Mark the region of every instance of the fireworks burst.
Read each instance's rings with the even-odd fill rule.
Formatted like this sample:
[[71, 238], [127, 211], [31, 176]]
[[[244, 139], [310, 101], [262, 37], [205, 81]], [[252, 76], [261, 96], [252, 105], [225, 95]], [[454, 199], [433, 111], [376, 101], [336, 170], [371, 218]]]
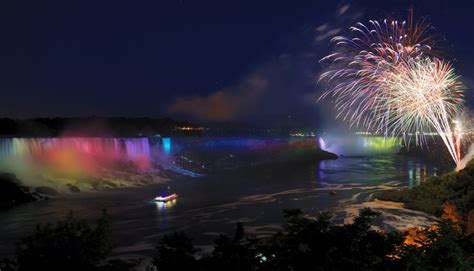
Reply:
[[420, 134], [420, 138], [417, 142], [423, 143], [424, 136], [422, 132], [429, 132], [434, 129], [444, 142], [455, 162], [459, 162], [460, 156], [456, 146], [456, 134], [450, 129], [454, 119], [460, 111], [463, 99], [463, 88], [452, 68], [448, 63], [438, 59], [431, 60], [427, 58], [423, 59], [412, 60], [407, 63], [402, 63], [387, 73], [379, 83], [381, 88], [385, 91], [384, 104], [376, 103], [381, 108], [373, 108], [375, 115], [374, 122], [379, 131], [384, 129], [398, 135], [409, 133]]
[[320, 79], [328, 83], [329, 89], [319, 98], [333, 97], [338, 112], [337, 117], [350, 121], [351, 125], [362, 125], [373, 131], [391, 136], [406, 136], [412, 133], [416, 135], [416, 144], [424, 143], [424, 133], [434, 130], [442, 139], [456, 164], [460, 159], [459, 151], [456, 147], [455, 133], [452, 132], [451, 125], [455, 116], [460, 112], [463, 100], [463, 88], [450, 64], [435, 57], [432, 50], [433, 42], [427, 32], [428, 26], [423, 22], [416, 24], [385, 20], [381, 23], [369, 20], [369, 26], [359, 23], [351, 29], [352, 37], [336, 37], [332, 39], [336, 51], [321, 60], [330, 63], [329, 69], [320, 75]]

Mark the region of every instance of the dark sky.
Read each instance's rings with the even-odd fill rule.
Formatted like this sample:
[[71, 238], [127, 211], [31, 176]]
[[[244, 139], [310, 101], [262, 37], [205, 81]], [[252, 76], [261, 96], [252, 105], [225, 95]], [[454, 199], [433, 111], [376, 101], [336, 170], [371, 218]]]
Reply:
[[257, 1], [163, 0], [117, 1], [60, 1], [17, 0], [0, 2], [0, 92], [0, 116], [16, 117], [89, 116], [169, 116], [192, 120], [213, 121], [232, 120], [252, 122], [272, 121], [277, 123], [291, 115], [295, 121], [310, 122], [318, 120], [326, 111], [324, 105], [314, 103], [318, 93], [316, 78], [320, 68], [318, 60], [329, 52], [328, 40], [334, 35], [346, 33], [349, 26], [358, 21], [406, 16], [408, 8], [413, 4], [416, 16], [427, 16], [441, 36], [446, 38], [443, 49], [468, 87], [472, 86], [471, 77], [474, 71], [474, 1], [438, 0], [406, 1], [397, 0], [375, 1]]

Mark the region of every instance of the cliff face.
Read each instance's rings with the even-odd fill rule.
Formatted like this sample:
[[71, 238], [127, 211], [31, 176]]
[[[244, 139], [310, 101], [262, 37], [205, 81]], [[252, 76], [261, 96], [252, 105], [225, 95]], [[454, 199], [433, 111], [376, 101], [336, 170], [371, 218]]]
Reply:
[[21, 182], [17, 179], [15, 175], [6, 173], [0, 173], [0, 209], [4, 209], [12, 207], [23, 203], [30, 202], [37, 200], [39, 198], [34, 194], [30, 193], [28, 188], [22, 186]]

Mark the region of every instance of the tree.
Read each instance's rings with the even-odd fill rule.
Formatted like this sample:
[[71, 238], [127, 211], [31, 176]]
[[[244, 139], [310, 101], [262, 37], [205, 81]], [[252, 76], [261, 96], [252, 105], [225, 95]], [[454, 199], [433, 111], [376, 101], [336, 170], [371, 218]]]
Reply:
[[11, 270], [25, 271], [34, 270], [98, 270], [100, 263], [106, 258], [112, 247], [110, 244], [109, 234], [110, 224], [108, 215], [104, 211], [100, 219], [98, 219], [95, 227], [91, 227], [88, 223], [83, 220], [78, 220], [70, 213], [65, 220], [57, 222], [54, 226], [52, 224], [38, 225], [34, 233], [30, 236], [23, 239], [18, 243], [14, 260], [4, 261]]
[[474, 236], [474, 209], [470, 210], [470, 211], [467, 216], [466, 223], [466, 234]]
[[474, 267], [474, 245], [472, 237], [464, 236], [459, 230], [459, 226], [448, 220], [442, 221], [436, 226], [419, 230], [418, 235], [422, 237], [414, 239], [415, 243], [408, 245], [404, 245], [401, 250], [400, 255], [405, 270], [472, 270]]
[[176, 232], [172, 234], [164, 236], [159, 244], [156, 249], [156, 254], [153, 259], [153, 264], [160, 270], [194, 270], [196, 266], [196, 261], [194, 257], [195, 251], [192, 241], [192, 239], [188, 238], [184, 232]]
[[461, 226], [463, 221], [461, 216], [458, 212], [456, 207], [457, 206], [450, 202], [445, 202], [442, 206], [442, 212], [441, 219], [445, 221], [449, 221], [454, 228], [460, 232], [462, 232], [462, 230]]
[[256, 240], [252, 238], [244, 238], [245, 233], [244, 231], [243, 224], [239, 222], [236, 226], [234, 237], [230, 238], [225, 235], [220, 235], [215, 241], [214, 250], [210, 257], [206, 257], [202, 261], [203, 270], [227, 270], [231, 271], [248, 270], [255, 270], [255, 269], [259, 262], [256, 250]]

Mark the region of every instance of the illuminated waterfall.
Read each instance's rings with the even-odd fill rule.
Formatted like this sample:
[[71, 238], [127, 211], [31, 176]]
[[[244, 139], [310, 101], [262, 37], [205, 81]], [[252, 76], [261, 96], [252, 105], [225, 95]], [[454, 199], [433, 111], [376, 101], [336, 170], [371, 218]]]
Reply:
[[50, 151], [59, 150], [66, 150], [88, 155], [100, 157], [107, 157], [120, 159], [123, 158], [132, 160], [138, 157], [150, 157], [150, 148], [148, 138], [0, 138], [0, 155], [5, 156], [36, 156], [44, 154]]
[[0, 161], [0, 169], [9, 171], [19, 167], [21, 171], [28, 171], [35, 168], [41, 168], [49, 172], [58, 172], [64, 174], [94, 174], [98, 173], [103, 169], [114, 167], [122, 167], [126, 164], [116, 162], [129, 162], [128, 165], [140, 170], [145, 170], [150, 169], [151, 163], [150, 144], [148, 138], [93, 138], [65, 137], [63, 138], [0, 138], [0, 158], [4, 158]]
[[171, 151], [171, 138], [167, 137], [163, 138], [162, 139], [163, 150], [165, 154], [169, 155]]
[[401, 148], [402, 142], [401, 138], [377, 136], [349, 136], [329, 135], [319, 139], [319, 144], [322, 149], [341, 155], [366, 155], [389, 154], [398, 153]]

